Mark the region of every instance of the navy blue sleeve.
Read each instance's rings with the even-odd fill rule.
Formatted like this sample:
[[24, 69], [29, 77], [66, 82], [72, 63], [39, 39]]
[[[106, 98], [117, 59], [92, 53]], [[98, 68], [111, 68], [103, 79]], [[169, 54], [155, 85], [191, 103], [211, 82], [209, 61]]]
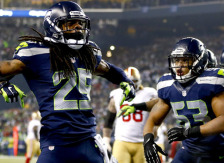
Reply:
[[107, 74], [101, 75], [101, 76], [105, 78], [114, 84], [120, 85], [119, 84], [122, 82], [127, 82], [132, 85], [134, 85], [133, 81], [128, 78], [125, 73], [122, 69], [108, 62], [106, 62], [109, 66], [110, 67], [109, 72], [105, 73]]

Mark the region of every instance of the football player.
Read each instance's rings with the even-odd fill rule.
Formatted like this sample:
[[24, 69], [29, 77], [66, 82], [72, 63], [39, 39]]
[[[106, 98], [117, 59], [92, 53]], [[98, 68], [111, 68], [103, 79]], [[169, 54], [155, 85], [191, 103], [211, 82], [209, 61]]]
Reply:
[[141, 79], [140, 74], [137, 68], [133, 67], [128, 67], [125, 71], [127, 75], [135, 84], [136, 96], [131, 102], [124, 102], [122, 106], [120, 106], [120, 101], [122, 94], [122, 89], [118, 88], [110, 92], [110, 99], [108, 107], [107, 115], [105, 119], [105, 124], [103, 130], [103, 138], [107, 145], [109, 151], [111, 151], [111, 147], [110, 143], [111, 139], [111, 135], [114, 122], [116, 120], [115, 127], [115, 142], [114, 140], [112, 155], [116, 158], [119, 163], [141, 163], [145, 162], [143, 144], [143, 128], [146, 121], [148, 117], [149, 112], [141, 110], [136, 111], [136, 112], [125, 117], [120, 117], [116, 119], [116, 114], [118, 113], [123, 106], [135, 105], [137, 103], [145, 102], [154, 98], [157, 98], [157, 92], [154, 88], [150, 87], [144, 87], [141, 83]]
[[90, 32], [90, 20], [85, 14], [82, 9], [77, 3], [69, 1], [55, 3], [46, 13], [43, 24], [45, 35], [35, 30], [38, 36], [21, 36], [19, 41], [23, 41], [16, 49], [12, 60], [4, 61], [0, 61], [0, 77], [5, 77], [22, 73], [38, 101], [40, 114], [42, 118], [41, 122], [40, 141], [41, 153], [38, 159], [37, 163], [55, 163], [70, 162], [103, 163], [104, 159], [101, 153], [105, 149], [99, 149], [100, 144], [98, 143], [100, 139], [96, 135], [96, 119], [93, 113], [90, 103], [90, 95], [92, 76], [96, 75], [104, 77], [113, 83], [121, 86], [123, 93], [121, 104], [126, 100], [130, 101], [135, 97], [134, 86], [133, 82], [126, 76], [123, 70], [103, 60], [101, 54], [101, 50], [95, 43], [88, 40]]
[[220, 59], [220, 66], [219, 64], [220, 68], [224, 68], [224, 51], [223, 49]]
[[158, 83], [157, 88], [159, 100], [152, 109], [148, 119], [144, 128], [144, 149], [146, 158], [148, 162], [160, 162], [157, 151], [162, 152], [155, 143], [154, 140], [153, 129], [155, 125], [160, 125], [172, 107], [175, 117], [179, 123], [178, 127], [171, 128], [168, 132], [168, 137], [169, 143], [176, 141], [182, 141], [183, 146], [177, 153], [173, 159], [173, 163], [177, 163], [181, 162], [188, 163], [219, 163], [224, 162], [224, 134], [223, 136], [224, 128], [224, 102], [224, 89], [223, 85], [224, 81], [224, 73], [223, 69], [204, 69], [207, 65], [208, 57], [207, 51], [204, 44], [198, 39], [190, 37], [181, 39], [177, 42], [174, 49], [168, 59], [171, 73], [162, 75]]
[[207, 68], [213, 68], [217, 67], [217, 59], [215, 55], [211, 50], [207, 49], [208, 55], [208, 61]]
[[38, 111], [34, 111], [31, 116], [31, 120], [29, 121], [27, 129], [26, 146], [26, 163], [30, 163], [30, 159], [31, 160], [33, 156], [39, 156], [41, 152], [40, 148], [40, 144], [39, 141], [40, 137], [39, 135], [41, 126], [40, 119], [41, 119], [40, 112]]

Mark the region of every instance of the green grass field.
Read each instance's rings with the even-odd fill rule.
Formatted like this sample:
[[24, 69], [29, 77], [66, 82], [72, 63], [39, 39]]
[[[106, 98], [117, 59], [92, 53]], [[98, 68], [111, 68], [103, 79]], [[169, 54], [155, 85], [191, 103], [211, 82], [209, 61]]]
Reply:
[[[25, 157], [23, 156], [0, 156], [0, 163], [25, 163]], [[37, 159], [37, 157], [35, 157], [29, 162], [32, 163], [36, 163]]]

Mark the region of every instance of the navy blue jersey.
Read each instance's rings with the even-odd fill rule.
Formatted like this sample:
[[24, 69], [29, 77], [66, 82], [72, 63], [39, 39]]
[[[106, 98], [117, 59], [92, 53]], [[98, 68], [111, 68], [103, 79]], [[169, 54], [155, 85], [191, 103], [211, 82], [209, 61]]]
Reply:
[[[49, 48], [37, 43], [27, 42], [22, 42], [17, 48], [13, 58], [22, 61], [26, 65], [26, 69], [23, 74], [30, 88], [34, 94], [38, 102], [42, 118], [41, 123], [43, 125], [40, 132], [40, 136], [41, 148], [52, 145], [65, 145], [80, 141], [96, 135], [95, 131], [96, 121], [90, 103], [90, 94], [92, 75], [77, 58], [71, 58], [71, 62], [73, 63], [75, 69], [74, 72], [74, 77], [67, 79], [58, 77], [58, 72], [51, 72], [50, 67], [50, 59]], [[101, 51], [96, 49], [94, 52], [97, 62], [97, 67], [102, 59]]]
[[[208, 69], [203, 72], [199, 77], [195, 79], [187, 86], [183, 87], [176, 81], [172, 78], [171, 74], [166, 74], [161, 77], [157, 86], [158, 94], [159, 98], [163, 99], [166, 103], [170, 105], [173, 110], [175, 118], [178, 120], [179, 124], [186, 127], [186, 128], [191, 127], [202, 125], [216, 117], [212, 109], [211, 104], [212, 97], [216, 94], [224, 91], [224, 69]], [[213, 136], [194, 138], [190, 138], [183, 141], [183, 145], [186, 149], [190, 149], [191, 152], [198, 153], [204, 155], [211, 154], [216, 151], [224, 151], [224, 134], [213, 135]]]

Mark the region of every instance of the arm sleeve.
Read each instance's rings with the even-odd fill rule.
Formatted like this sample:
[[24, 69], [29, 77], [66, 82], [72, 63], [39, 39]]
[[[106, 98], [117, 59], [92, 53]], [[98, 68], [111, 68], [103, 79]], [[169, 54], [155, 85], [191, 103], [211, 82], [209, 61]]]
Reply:
[[119, 85], [121, 82], [127, 82], [133, 85], [135, 84], [126, 76], [126, 75], [124, 71], [120, 68], [114, 65], [107, 62], [106, 62], [110, 68], [108, 72], [106, 74], [102, 75], [101, 76], [105, 78], [114, 84], [115, 84]]
[[113, 123], [116, 117], [116, 113], [113, 113], [108, 110], [107, 109], [107, 114], [105, 118], [105, 121], [104, 128], [108, 128], [112, 129], [113, 125]]

